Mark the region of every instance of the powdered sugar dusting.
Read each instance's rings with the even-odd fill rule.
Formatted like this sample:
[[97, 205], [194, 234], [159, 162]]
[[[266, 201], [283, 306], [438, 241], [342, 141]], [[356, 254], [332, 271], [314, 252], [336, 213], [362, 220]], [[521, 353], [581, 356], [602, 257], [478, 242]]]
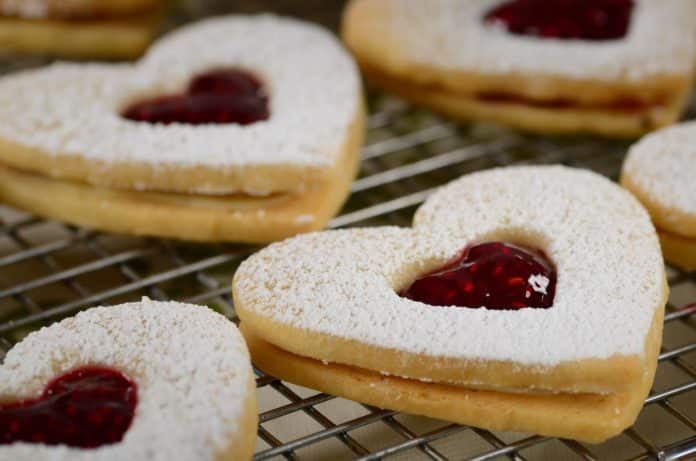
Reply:
[[503, 0], [377, 0], [390, 3], [390, 18], [384, 33], [393, 37], [407, 58], [426, 65], [486, 73], [517, 72], [549, 74], [581, 79], [613, 80], [617, 78], [640, 80], [652, 75], [671, 74], [682, 74], [693, 69], [696, 52], [696, 3], [691, 0], [636, 0], [631, 23], [626, 37], [620, 40], [598, 41], [568, 40], [512, 35], [498, 27], [484, 24], [482, 17]]
[[[267, 247], [243, 263], [235, 276], [235, 292], [238, 303], [282, 324], [390, 349], [436, 357], [511, 361], [530, 366], [551, 366], [562, 362], [593, 358], [607, 358], [615, 354], [641, 355], [654, 313], [664, 300], [664, 269], [656, 233], [644, 208], [628, 193], [598, 174], [556, 166], [501, 168], [468, 175], [440, 189], [417, 211], [413, 229], [385, 227], [329, 231], [299, 236]], [[400, 297], [397, 293], [419, 276], [445, 264], [472, 243], [501, 239], [541, 249], [557, 267], [558, 281], [554, 305], [548, 309], [497, 310], [435, 307]], [[306, 354], [321, 359], [322, 350]], [[542, 290], [543, 281], [535, 280]]]
[[239, 422], [248, 393], [256, 391], [249, 384], [252, 374], [245, 343], [234, 325], [222, 316], [204, 307], [170, 302], [155, 302], [145, 298], [141, 302], [92, 309], [31, 334], [9, 352], [0, 371], [0, 395], [13, 398], [37, 396], [49, 380], [71, 369], [85, 365], [102, 365], [120, 370], [134, 380], [138, 387], [138, 404], [134, 421], [121, 442], [89, 450], [58, 446], [33, 445], [22, 443], [0, 446], [0, 458], [21, 461], [140, 460], [167, 461], [175, 459], [211, 460], [230, 443], [231, 437], [240, 431]]
[[684, 214], [696, 216], [696, 122], [689, 122], [664, 129], [647, 136], [631, 147], [623, 167], [623, 174], [631, 178], [632, 183], [653, 200], [664, 208], [678, 211]]
[[[357, 112], [360, 99], [360, 80], [354, 61], [330, 33], [315, 25], [269, 15], [224, 17], [207, 20], [176, 31], [157, 42], [139, 63], [132, 65], [91, 65], [57, 64], [46, 69], [19, 73], [0, 80], [0, 137], [59, 156], [69, 154], [108, 164], [135, 162], [174, 167], [221, 167], [269, 165], [323, 168], [333, 166], [338, 159], [347, 129]], [[124, 120], [119, 114], [124, 107], [140, 98], [181, 92], [194, 75], [219, 67], [240, 67], [256, 73], [266, 84], [270, 93], [270, 120], [243, 126], [234, 124], [194, 126], [181, 124], [155, 125]]]
[[529, 276], [528, 282], [534, 291], [538, 293], [547, 294], [547, 288], [550, 282], [549, 278], [541, 274], [537, 274]]

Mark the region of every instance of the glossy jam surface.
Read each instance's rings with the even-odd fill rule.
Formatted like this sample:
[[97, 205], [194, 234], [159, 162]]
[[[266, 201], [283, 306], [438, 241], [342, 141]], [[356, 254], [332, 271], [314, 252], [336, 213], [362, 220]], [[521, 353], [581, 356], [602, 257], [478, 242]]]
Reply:
[[255, 76], [249, 72], [237, 69], [218, 69], [196, 76], [190, 83], [185, 93], [174, 95], [167, 95], [135, 103], [122, 112], [123, 117], [133, 121], [164, 124], [179, 123], [196, 125], [203, 124], [228, 124], [233, 123], [245, 125], [264, 120], [269, 119], [269, 99], [262, 82]]
[[71, 371], [55, 379], [48, 384], [39, 398], [0, 405], [0, 444], [7, 444], [20, 441], [53, 445], [61, 444], [84, 448], [92, 448], [120, 441], [132, 422], [137, 404], [137, 389], [134, 383], [118, 371], [97, 367], [86, 367]]
[[548, 308], [552, 306], [555, 293], [556, 277], [555, 268], [541, 251], [501, 242], [487, 242], [467, 248], [457, 259], [446, 266], [417, 279], [413, 284], [401, 293], [403, 297], [435, 306], [453, 306], [474, 308], [485, 307], [489, 309], [520, 309], [525, 307]]
[[485, 23], [503, 26], [512, 34], [564, 39], [603, 40], [615, 40], [624, 37], [627, 33], [634, 4], [634, 0], [512, 0], [499, 5], [485, 15]]

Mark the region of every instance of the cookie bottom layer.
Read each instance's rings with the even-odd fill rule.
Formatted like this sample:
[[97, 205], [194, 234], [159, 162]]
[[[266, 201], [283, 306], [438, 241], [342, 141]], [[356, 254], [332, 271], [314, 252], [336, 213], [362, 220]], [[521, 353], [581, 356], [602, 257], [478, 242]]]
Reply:
[[131, 191], [95, 187], [82, 183], [58, 180], [0, 165], [0, 201], [36, 214], [81, 226], [117, 233], [154, 236], [201, 241], [224, 241], [264, 243], [282, 239], [300, 233], [322, 229], [337, 212], [349, 194], [351, 184], [359, 164], [359, 148], [356, 144], [355, 148], [347, 149], [331, 180], [297, 195], [283, 194], [265, 197], [256, 197], [243, 195], [223, 196], [210, 196]]
[[518, 101], [489, 101], [433, 87], [409, 83], [397, 78], [366, 68], [366, 73], [374, 83], [406, 99], [435, 110], [453, 118], [464, 121], [487, 121], [501, 123], [518, 129], [545, 134], [590, 133], [613, 137], [635, 137], [675, 122], [682, 113], [688, 98], [688, 92], [683, 92], [674, 96], [664, 104], [633, 110], [619, 110], [608, 107], [576, 106], [556, 107], [530, 104]]
[[690, 271], [696, 270], [696, 238], [691, 238], [685, 237], [658, 229], [658, 234], [665, 260], [685, 270]]
[[145, 13], [143, 17], [107, 20], [71, 20], [25, 19], [10, 17], [0, 17], [0, 52], [26, 54], [59, 56], [74, 58], [124, 59], [137, 57], [143, 53], [153, 39], [162, 15], [161, 10], [154, 13]]
[[582, 394], [542, 394], [530, 395], [479, 390], [382, 375], [372, 371], [336, 364], [325, 364], [320, 361], [292, 354], [265, 341], [242, 323], [240, 328], [245, 338], [255, 364], [265, 372], [293, 383], [379, 407], [402, 411], [497, 431], [519, 431], [573, 439], [591, 443], [599, 443], [620, 433], [635, 421], [650, 390], [654, 378], [662, 333], [663, 308], [656, 313], [646, 346], [647, 366], [640, 381], [630, 390], [621, 393], [604, 395]]

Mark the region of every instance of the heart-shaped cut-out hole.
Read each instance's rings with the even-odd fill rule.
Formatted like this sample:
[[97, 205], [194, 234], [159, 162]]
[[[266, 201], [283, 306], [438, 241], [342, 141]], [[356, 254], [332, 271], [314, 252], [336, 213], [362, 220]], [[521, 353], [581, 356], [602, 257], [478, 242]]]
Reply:
[[488, 242], [469, 247], [454, 261], [439, 269], [419, 278], [401, 293], [403, 297], [435, 306], [454, 306], [475, 308], [484, 307], [491, 309], [518, 309], [529, 307], [548, 308], [552, 306], [555, 293], [556, 277], [556, 270], [541, 251], [501, 242]]
[[627, 33], [634, 4], [633, 0], [513, 0], [504, 3], [485, 14], [485, 22], [491, 24], [501, 24], [511, 33], [518, 35], [528, 35], [564, 39], [605, 40], [613, 40], [623, 38]]
[[179, 123], [196, 125], [203, 124], [225, 124], [234, 123], [245, 125], [269, 119], [268, 96], [261, 80], [248, 71], [237, 69], [216, 69], [194, 77], [183, 94], [162, 96], [132, 104], [122, 113], [123, 117], [133, 121], [164, 124]]
[[47, 444], [52, 445], [63, 444], [76, 447], [91, 448], [120, 441], [132, 422], [137, 402], [137, 385], [118, 371], [100, 367], [85, 367], [68, 372], [47, 384], [40, 398], [0, 405], [0, 443], [5, 444], [21, 441]]

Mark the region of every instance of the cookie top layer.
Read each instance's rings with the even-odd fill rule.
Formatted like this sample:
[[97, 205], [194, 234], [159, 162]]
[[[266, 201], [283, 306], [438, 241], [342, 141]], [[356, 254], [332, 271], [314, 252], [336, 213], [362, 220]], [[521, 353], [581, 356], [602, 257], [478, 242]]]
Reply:
[[40, 394], [49, 380], [74, 368], [90, 365], [100, 365], [119, 370], [135, 381], [138, 388], [138, 403], [134, 420], [121, 442], [87, 450], [67, 447], [18, 443], [0, 446], [0, 459], [41, 461], [150, 459], [162, 461], [176, 459], [215, 459], [218, 453], [228, 449], [231, 438], [242, 430], [239, 425], [248, 395], [253, 392], [253, 374], [245, 344], [234, 324], [208, 308], [172, 302], [156, 302], [144, 298], [141, 302], [109, 307], [94, 308], [29, 335], [8, 353], [0, 370], [0, 396], [10, 399], [31, 398]]
[[691, 71], [696, 50], [696, 4], [689, 0], [668, 0], [657, 2], [650, 0], [636, 0], [627, 35], [623, 39], [604, 41], [571, 40], [514, 35], [498, 26], [486, 24], [483, 17], [503, 0], [353, 0], [365, 7], [371, 3], [375, 14], [383, 17], [379, 20], [383, 42], [393, 44], [390, 60], [415, 63], [446, 70], [495, 74], [543, 74], [578, 79], [605, 80], [625, 79], [630, 81], [641, 80], [657, 75], [685, 74]]
[[0, 12], [5, 15], [29, 18], [81, 17], [87, 18], [97, 16], [121, 15], [143, 11], [155, 7], [162, 0], [0, 0]]
[[[14, 166], [68, 179], [85, 180], [93, 184], [129, 188], [208, 193], [245, 192], [255, 194], [304, 189], [315, 175], [328, 174], [340, 159], [350, 124], [361, 111], [361, 86], [357, 69], [351, 57], [328, 31], [308, 23], [267, 15], [221, 17], [200, 22], [173, 32], [156, 43], [136, 65], [58, 64], [45, 69], [19, 73], [0, 80], [0, 141], [13, 144], [9, 147], [0, 142], [0, 159]], [[126, 120], [119, 113], [134, 101], [182, 92], [195, 75], [218, 68], [241, 68], [256, 74], [265, 84], [270, 97], [270, 119], [249, 125], [228, 124], [220, 125], [151, 124]], [[171, 184], [178, 174], [185, 184]], [[32, 151], [18, 153], [17, 144]]]
[[[655, 312], [663, 307], [666, 297], [664, 268], [656, 232], [645, 209], [628, 193], [610, 181], [594, 173], [557, 166], [545, 167], [507, 167], [467, 175], [439, 190], [417, 211], [412, 229], [385, 227], [331, 231], [299, 236], [267, 247], [244, 262], [236, 273], [234, 285], [238, 314], [269, 341], [298, 354], [330, 361], [331, 347], [320, 350], [302, 350], [298, 343], [286, 348], [290, 337], [268, 336], [270, 330], [324, 335], [326, 342], [335, 337], [387, 350], [416, 354], [423, 359], [450, 357], [460, 359], [495, 361], [542, 367], [586, 359], [605, 359], [618, 355], [643, 357], [645, 344]], [[401, 297], [397, 294], [418, 277], [444, 265], [471, 244], [496, 239], [538, 248], [555, 264], [558, 277], [554, 305], [548, 309], [495, 310], [431, 306]], [[355, 357], [352, 365], [366, 367], [362, 357]]]
[[631, 147], [623, 166], [621, 182], [645, 204], [659, 228], [689, 237], [696, 237], [696, 122], [690, 122], [663, 129], [645, 137]]

